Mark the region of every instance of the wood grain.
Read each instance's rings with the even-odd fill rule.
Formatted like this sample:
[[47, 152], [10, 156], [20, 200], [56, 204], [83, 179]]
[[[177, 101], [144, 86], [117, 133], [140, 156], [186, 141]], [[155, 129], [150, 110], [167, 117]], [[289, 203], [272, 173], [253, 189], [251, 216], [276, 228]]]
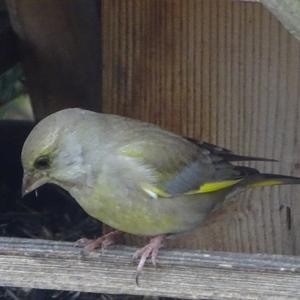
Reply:
[[127, 247], [118, 246], [107, 249], [101, 256], [101, 251], [95, 251], [84, 257], [80, 254], [80, 250], [71, 243], [40, 240], [34, 240], [0, 237], [0, 286], [11, 286], [29, 288], [70, 290], [101, 293], [164, 296], [188, 299], [299, 299], [300, 295], [299, 287], [300, 273], [300, 258], [296, 257], [272, 255], [255, 255], [219, 252], [162, 250], [159, 255], [157, 270], [151, 266], [146, 266], [140, 280], [140, 286], [135, 285], [135, 267], [131, 262], [131, 256], [135, 249]]
[[[300, 45], [261, 4], [220, 0], [187, 1], [179, 0], [103, 0], [101, 9], [102, 69], [102, 111], [115, 113], [153, 122], [178, 133], [201, 139], [227, 147], [241, 154], [262, 156], [280, 159], [280, 163], [263, 163], [251, 164], [266, 172], [278, 172], [289, 175], [300, 175], [299, 97], [300, 75]], [[255, 190], [240, 195], [236, 201], [227, 206], [205, 225], [190, 236], [181, 238], [171, 243], [172, 246], [231, 251], [300, 254], [300, 210], [299, 187], [275, 187]]]
[[29, 0], [24, 1], [6, 0], [13, 27], [18, 36], [22, 55], [22, 61], [25, 69], [27, 84], [33, 103], [34, 112], [38, 120], [57, 110], [69, 107], [80, 107], [99, 110], [100, 96], [100, 46], [99, 13], [98, 1], [71, 0], [47, 0], [43, 1]]

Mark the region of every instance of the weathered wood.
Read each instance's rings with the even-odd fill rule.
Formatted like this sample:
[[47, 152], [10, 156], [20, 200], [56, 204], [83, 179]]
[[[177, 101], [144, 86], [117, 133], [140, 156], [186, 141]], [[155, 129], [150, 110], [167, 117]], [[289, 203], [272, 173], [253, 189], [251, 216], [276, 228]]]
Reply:
[[235, 0], [233, 1], [252, 2], [256, 2], [260, 3], [266, 7], [281, 23], [294, 37], [300, 40], [300, 0]]
[[300, 279], [300, 258], [298, 257], [254, 254], [256, 255], [216, 252], [162, 250], [159, 255], [157, 269], [147, 265], [140, 280], [140, 286], [135, 285], [135, 267], [131, 262], [131, 256], [134, 250], [133, 248], [117, 246], [106, 250], [102, 256], [100, 251], [93, 252], [86, 257], [82, 257], [79, 249], [69, 242], [60, 242], [1, 237], [0, 242], [0, 286], [9, 286], [35, 288], [71, 290], [91, 292], [178, 297], [189, 299], [274, 299], [299, 299], [300, 295], [299, 285]]
[[19, 38], [22, 54], [22, 59], [27, 79], [27, 83], [32, 100], [35, 114], [38, 119], [43, 117], [54, 111], [68, 107], [80, 107], [99, 110], [100, 102], [100, 53], [99, 6], [97, 0], [47, 0], [43, 1], [29, 0], [24, 1], [6, 0], [13, 27]]
[[276, 17], [277, 17], [284, 27], [299, 40], [300, 40], [300, 1], [298, 0], [260, 0], [261, 3]]
[[300, 40], [300, 1], [298, 0], [261, 0], [261, 3], [274, 14], [287, 30], [292, 34], [299, 40]]
[[[104, 112], [116, 113], [153, 122], [178, 133], [201, 139], [227, 147], [239, 153], [280, 159], [280, 163], [259, 163], [251, 165], [265, 172], [279, 172], [285, 174], [300, 175], [300, 133], [299, 129], [300, 44], [261, 4], [235, 1], [204, 0], [200, 1], [164, 0], [102, 0], [101, 23], [103, 51], [102, 63], [103, 67], [102, 108]], [[212, 221], [187, 238], [181, 238], [171, 242], [173, 246], [216, 250], [300, 254], [300, 214], [299, 187], [277, 187], [253, 190], [238, 196], [239, 201], [227, 207]]]

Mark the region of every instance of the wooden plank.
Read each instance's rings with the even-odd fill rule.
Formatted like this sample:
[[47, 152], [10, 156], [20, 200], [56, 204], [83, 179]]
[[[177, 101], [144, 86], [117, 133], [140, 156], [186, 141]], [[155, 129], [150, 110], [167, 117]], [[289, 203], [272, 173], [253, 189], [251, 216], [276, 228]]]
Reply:
[[0, 286], [8, 286], [47, 289], [56, 289], [103, 293], [144, 295], [178, 297], [188, 299], [276, 299], [299, 299], [300, 295], [299, 285], [300, 275], [300, 258], [298, 257], [254, 254], [256, 255], [219, 252], [162, 250], [159, 255], [157, 270], [151, 266], [146, 266], [140, 281], [140, 286], [135, 285], [135, 267], [131, 262], [131, 255], [135, 249], [127, 247], [116, 246], [106, 250], [102, 255], [100, 251], [95, 251], [87, 256], [82, 257], [79, 249], [69, 242], [61, 242], [0, 237]]
[[[164, 0], [103, 0], [101, 9], [102, 63], [103, 67], [102, 110], [107, 113], [115, 113], [153, 122], [173, 131], [212, 142], [246, 155], [255, 155], [280, 159], [280, 163], [255, 163], [250, 165], [266, 172], [277, 172], [299, 176], [300, 133], [299, 128], [300, 44], [261, 4], [235, 1], [204, 0], [200, 1]], [[204, 226], [188, 236], [170, 242], [170, 246], [232, 251], [300, 254], [300, 214], [299, 187], [276, 187], [253, 190], [238, 196], [236, 202], [227, 206]], [[130, 238], [130, 242], [136, 245], [137, 239]]]
[[100, 51], [99, 6], [97, 0], [86, 1], [82, 0], [50, 0], [40, 1], [32, 0], [24, 1], [6, 0], [13, 27], [19, 38], [22, 54], [22, 59], [27, 79], [27, 83], [32, 100], [35, 114], [38, 119], [43, 117], [54, 111], [68, 107], [80, 107], [99, 110], [100, 104]]

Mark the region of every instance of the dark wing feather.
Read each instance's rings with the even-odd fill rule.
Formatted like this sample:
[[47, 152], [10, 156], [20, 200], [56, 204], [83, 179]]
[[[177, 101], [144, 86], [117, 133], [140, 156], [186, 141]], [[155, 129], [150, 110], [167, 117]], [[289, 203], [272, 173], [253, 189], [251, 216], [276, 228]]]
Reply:
[[202, 148], [206, 149], [211, 152], [212, 155], [215, 155], [220, 157], [227, 161], [264, 161], [277, 162], [278, 160], [266, 158], [250, 156], [246, 156], [235, 154], [231, 151], [225, 148], [220, 147], [203, 141], [190, 138], [186, 138], [186, 139]]

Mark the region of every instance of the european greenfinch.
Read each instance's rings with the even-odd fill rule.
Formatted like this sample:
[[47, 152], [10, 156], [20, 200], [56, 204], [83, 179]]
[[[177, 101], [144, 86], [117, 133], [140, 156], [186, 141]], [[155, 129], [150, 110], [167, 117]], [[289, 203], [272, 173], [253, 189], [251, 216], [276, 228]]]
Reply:
[[165, 238], [181, 233], [189, 232], [201, 224], [214, 209], [237, 191], [257, 186], [291, 184], [300, 184], [300, 178], [279, 175], [263, 174], [252, 168], [232, 165], [231, 161], [255, 160], [269, 160], [261, 158], [249, 157], [237, 155], [227, 150], [207, 143], [186, 138], [162, 129], [155, 125], [115, 115], [103, 114], [75, 108], [71, 108], [57, 112], [45, 118], [34, 127], [24, 144], [22, 152], [22, 162], [24, 170], [23, 193], [26, 194], [47, 183], [55, 184], [68, 191], [71, 195], [89, 215], [107, 224], [117, 230], [94, 240], [82, 240], [86, 250], [91, 250], [101, 245], [105, 246], [112, 243], [120, 232], [152, 237], [147, 245], [135, 253], [134, 257], [140, 259], [137, 269], [137, 279], [147, 258], [151, 257], [153, 264]]

